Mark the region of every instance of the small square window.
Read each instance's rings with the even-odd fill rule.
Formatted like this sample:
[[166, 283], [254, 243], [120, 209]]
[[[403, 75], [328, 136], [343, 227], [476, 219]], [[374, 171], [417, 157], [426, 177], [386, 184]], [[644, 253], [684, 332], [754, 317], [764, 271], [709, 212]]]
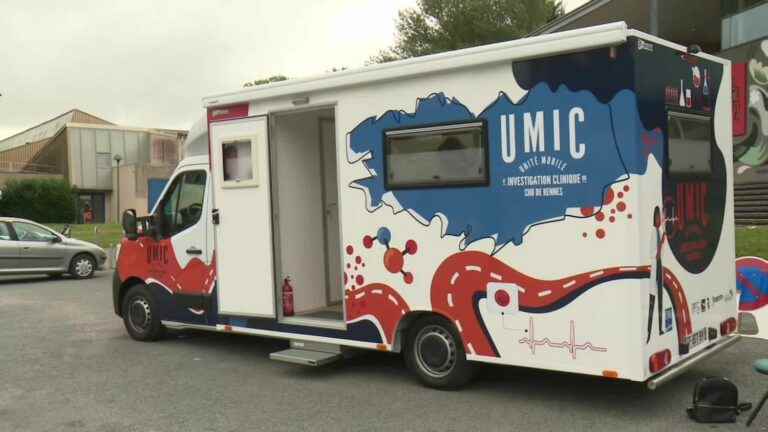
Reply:
[[669, 176], [673, 178], [700, 177], [709, 177], [712, 172], [711, 165], [712, 121], [711, 117], [684, 113], [668, 112], [668, 161], [667, 165]]
[[253, 181], [255, 177], [252, 150], [252, 139], [239, 139], [232, 141], [226, 141], [222, 143], [223, 175], [224, 182], [234, 182], [236, 183]]

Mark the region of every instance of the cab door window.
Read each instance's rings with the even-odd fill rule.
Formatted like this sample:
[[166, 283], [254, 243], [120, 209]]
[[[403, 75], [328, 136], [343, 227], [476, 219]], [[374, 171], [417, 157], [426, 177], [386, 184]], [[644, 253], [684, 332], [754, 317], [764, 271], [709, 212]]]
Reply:
[[6, 223], [2, 222], [0, 222], [0, 241], [5, 240], [7, 241], [12, 240], [11, 234], [9, 229]]
[[169, 189], [168, 193], [161, 206], [161, 220], [163, 237], [170, 237], [196, 224], [202, 216], [206, 181], [206, 171], [188, 171], [177, 176]]
[[[39, 226], [27, 223], [19, 222], [14, 222], [13, 226], [19, 241], [45, 242], [49, 242], [56, 237], [53, 233]], [[0, 235], [2, 235], [1, 231]]]

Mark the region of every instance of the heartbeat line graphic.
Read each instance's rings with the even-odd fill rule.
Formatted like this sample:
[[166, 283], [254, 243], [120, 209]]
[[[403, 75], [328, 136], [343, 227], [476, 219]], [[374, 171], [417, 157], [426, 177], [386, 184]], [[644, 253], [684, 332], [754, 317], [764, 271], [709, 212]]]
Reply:
[[606, 352], [607, 348], [595, 346], [591, 342], [587, 341], [581, 344], [577, 344], [575, 340], [575, 325], [573, 320], [570, 321], [570, 336], [569, 340], [560, 342], [552, 342], [549, 338], [535, 339], [535, 328], [532, 316], [529, 320], [529, 336], [519, 340], [519, 343], [528, 345], [533, 355], [535, 355], [537, 346], [547, 346], [551, 348], [565, 348], [570, 352], [572, 359], [576, 359], [576, 355], [577, 351], [589, 350], [599, 352]]

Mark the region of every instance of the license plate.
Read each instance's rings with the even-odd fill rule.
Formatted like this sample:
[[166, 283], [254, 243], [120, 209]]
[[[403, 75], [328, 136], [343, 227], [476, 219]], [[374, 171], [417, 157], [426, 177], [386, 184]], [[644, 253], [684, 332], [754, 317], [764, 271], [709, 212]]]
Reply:
[[708, 340], [707, 328], [704, 328], [697, 331], [689, 336], [689, 348], [692, 349], [702, 343]]

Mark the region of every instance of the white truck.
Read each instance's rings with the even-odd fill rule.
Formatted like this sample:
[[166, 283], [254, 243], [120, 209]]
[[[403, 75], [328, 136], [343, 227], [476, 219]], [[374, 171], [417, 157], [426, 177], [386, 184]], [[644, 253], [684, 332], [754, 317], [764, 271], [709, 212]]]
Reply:
[[189, 328], [290, 339], [292, 348], [271, 355], [276, 359], [317, 366], [338, 359], [350, 348], [403, 352], [409, 366], [426, 386], [455, 388], [469, 381], [476, 362], [505, 364], [647, 382], [652, 388], [736, 341], [737, 292], [735, 287], [730, 63], [615, 23], [266, 85], [203, 99], [207, 119], [187, 143], [188, 158], [181, 162], [150, 216], [138, 218], [128, 210], [114, 284], [114, 307], [133, 339], [157, 340], [166, 328]]

